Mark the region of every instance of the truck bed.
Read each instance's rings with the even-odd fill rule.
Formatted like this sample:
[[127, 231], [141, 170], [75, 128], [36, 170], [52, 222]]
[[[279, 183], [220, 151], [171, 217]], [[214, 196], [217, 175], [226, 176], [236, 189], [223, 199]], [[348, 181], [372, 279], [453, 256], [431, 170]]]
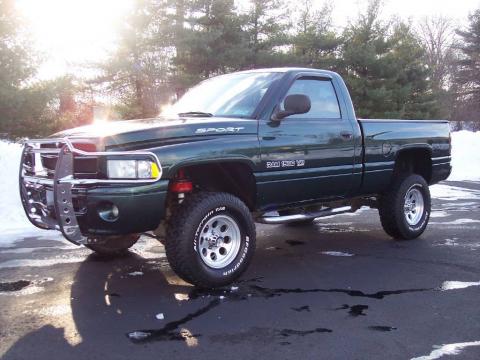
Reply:
[[377, 192], [389, 184], [394, 169], [395, 159], [403, 152], [412, 150], [417, 151], [424, 151], [428, 153], [432, 163], [432, 172], [429, 181], [430, 185], [445, 179], [450, 175], [451, 146], [449, 124], [447, 120], [394, 120], [372, 119], [358, 119], [363, 137], [363, 176], [361, 193]]

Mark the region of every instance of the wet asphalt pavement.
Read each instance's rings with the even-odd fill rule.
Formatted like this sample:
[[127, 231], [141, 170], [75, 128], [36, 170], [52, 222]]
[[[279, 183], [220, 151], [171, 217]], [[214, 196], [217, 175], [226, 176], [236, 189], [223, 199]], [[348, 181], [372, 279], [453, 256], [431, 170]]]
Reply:
[[435, 192], [445, 199], [434, 198], [432, 217], [426, 233], [418, 240], [403, 242], [392, 241], [382, 230], [376, 210], [365, 209], [354, 215], [344, 215], [319, 220], [315, 226], [300, 228], [257, 225], [257, 251], [250, 268], [233, 287], [212, 291], [197, 291], [177, 278], [169, 268], [162, 245], [144, 237], [127, 257], [108, 261], [91, 254], [89, 250], [69, 245], [52, 232], [45, 232], [38, 236], [20, 238], [13, 248], [0, 248], [0, 358], [5, 359], [345, 359], [408, 359], [431, 354], [438, 345], [464, 343], [455, 359], [480, 359], [480, 297], [480, 182], [447, 182]]

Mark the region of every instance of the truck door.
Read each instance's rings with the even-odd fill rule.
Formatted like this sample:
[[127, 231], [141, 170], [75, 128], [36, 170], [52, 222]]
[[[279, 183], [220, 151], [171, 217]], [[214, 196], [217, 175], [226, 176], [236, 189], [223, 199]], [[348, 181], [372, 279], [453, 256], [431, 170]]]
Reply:
[[[291, 94], [305, 94], [311, 99], [311, 108], [309, 113], [289, 116], [276, 123], [268, 119], [259, 121], [259, 139], [263, 172], [257, 174], [258, 192], [261, 196], [260, 202], [264, 204], [285, 204], [320, 199], [334, 199], [344, 197], [352, 187], [354, 163], [355, 141], [352, 124], [347, 115], [344, 103], [339, 100], [335, 86], [331, 78], [321, 76], [299, 75], [293, 81], [281, 99]], [[280, 106], [283, 110], [283, 99]]]

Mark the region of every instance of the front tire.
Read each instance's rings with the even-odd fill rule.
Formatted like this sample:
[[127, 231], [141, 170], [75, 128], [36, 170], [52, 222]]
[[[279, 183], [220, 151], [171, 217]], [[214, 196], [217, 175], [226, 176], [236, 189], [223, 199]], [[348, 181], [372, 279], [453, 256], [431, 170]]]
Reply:
[[204, 288], [212, 288], [227, 285], [239, 277], [247, 268], [254, 254], [256, 237], [254, 221], [249, 210], [241, 200], [230, 194], [211, 192], [201, 192], [190, 195], [171, 215], [167, 228], [165, 242], [166, 254], [171, 267], [180, 278], [196, 286]]
[[428, 224], [431, 210], [431, 200], [429, 188], [427, 183], [423, 177], [415, 174], [402, 176], [394, 182], [389, 191], [379, 198], [379, 211], [381, 223], [386, 233], [396, 239], [403, 240], [408, 240], [417, 238], [424, 232]]
[[128, 235], [108, 236], [94, 237], [90, 237], [87, 244], [85, 246], [96, 253], [102, 256], [109, 257], [121, 256], [128, 253], [128, 249], [136, 243], [141, 236], [137, 234], [130, 234]]

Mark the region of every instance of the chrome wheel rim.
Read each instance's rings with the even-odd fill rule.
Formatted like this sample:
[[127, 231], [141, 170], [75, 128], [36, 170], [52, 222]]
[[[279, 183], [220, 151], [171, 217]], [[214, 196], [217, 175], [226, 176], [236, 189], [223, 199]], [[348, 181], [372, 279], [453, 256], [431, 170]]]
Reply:
[[404, 206], [404, 212], [406, 221], [409, 225], [414, 226], [418, 224], [422, 218], [424, 211], [424, 200], [422, 192], [416, 187], [411, 187], [407, 192], [405, 197]]
[[235, 220], [226, 215], [216, 215], [207, 221], [203, 226], [198, 240], [199, 244], [198, 248], [199, 254], [203, 262], [208, 266], [215, 269], [223, 268], [231, 264], [239, 253], [241, 242], [241, 234], [240, 229]]

